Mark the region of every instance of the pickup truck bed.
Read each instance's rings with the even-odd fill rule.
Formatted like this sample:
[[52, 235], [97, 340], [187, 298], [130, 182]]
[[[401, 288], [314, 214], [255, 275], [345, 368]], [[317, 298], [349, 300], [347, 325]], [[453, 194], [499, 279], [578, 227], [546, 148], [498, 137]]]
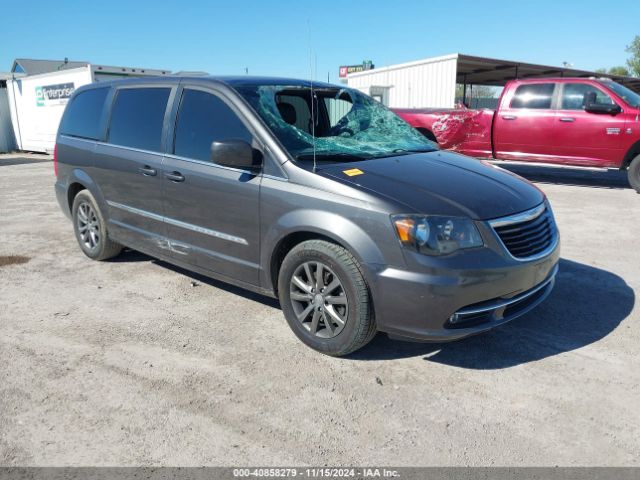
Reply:
[[441, 148], [454, 151], [481, 158], [493, 158], [491, 132], [495, 111], [487, 109], [478, 110], [460, 109], [394, 109], [394, 112], [429, 138], [437, 142]]

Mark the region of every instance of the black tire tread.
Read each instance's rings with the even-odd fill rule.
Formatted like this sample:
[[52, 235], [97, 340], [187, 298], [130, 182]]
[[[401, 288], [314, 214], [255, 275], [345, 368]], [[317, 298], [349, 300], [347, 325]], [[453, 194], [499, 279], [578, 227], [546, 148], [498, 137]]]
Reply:
[[630, 162], [627, 174], [628, 174], [628, 180], [631, 187], [635, 189], [637, 193], [640, 193], [640, 155], [638, 155]]

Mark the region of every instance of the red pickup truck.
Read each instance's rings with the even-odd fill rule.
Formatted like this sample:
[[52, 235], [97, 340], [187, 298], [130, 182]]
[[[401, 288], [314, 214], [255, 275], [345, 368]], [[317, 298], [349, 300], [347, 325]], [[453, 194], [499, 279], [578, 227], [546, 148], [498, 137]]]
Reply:
[[499, 100], [497, 110], [439, 109], [393, 109], [397, 114], [443, 148], [453, 150], [474, 157], [568, 165], [573, 166], [627, 169], [630, 185], [640, 194], [640, 95], [613, 81], [602, 79], [570, 78], [545, 78], [543, 79], [513, 80], [506, 85]]

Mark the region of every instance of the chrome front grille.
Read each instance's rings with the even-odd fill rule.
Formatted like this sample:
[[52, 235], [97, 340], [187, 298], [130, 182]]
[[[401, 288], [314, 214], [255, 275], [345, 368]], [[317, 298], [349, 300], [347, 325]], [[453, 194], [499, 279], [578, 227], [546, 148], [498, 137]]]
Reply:
[[544, 255], [556, 245], [558, 236], [557, 229], [553, 217], [545, 203], [538, 207], [523, 213], [490, 221], [489, 223], [511, 255], [519, 260], [525, 260]]

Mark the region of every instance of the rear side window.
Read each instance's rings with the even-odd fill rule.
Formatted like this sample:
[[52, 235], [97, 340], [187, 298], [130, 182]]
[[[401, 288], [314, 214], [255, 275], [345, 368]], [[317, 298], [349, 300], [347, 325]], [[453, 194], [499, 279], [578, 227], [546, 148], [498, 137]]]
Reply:
[[550, 109], [554, 90], [554, 83], [542, 83], [540, 84], [533, 84], [521, 85], [517, 88], [514, 96], [511, 102], [511, 108], [520, 109]]
[[586, 103], [586, 95], [589, 93], [595, 92], [596, 104], [611, 105], [615, 102], [606, 94], [597, 88], [588, 84], [568, 83], [563, 85], [563, 91], [561, 103], [561, 109], [572, 110], [583, 110]]
[[174, 154], [183, 157], [206, 161], [211, 161], [211, 142], [235, 139], [251, 143], [253, 136], [238, 117], [225, 102], [215, 95], [198, 90], [185, 89], [182, 96], [176, 124]]
[[129, 88], [118, 90], [112, 109], [109, 131], [109, 143], [134, 148], [158, 152], [161, 148], [162, 128], [167, 104], [171, 88]]
[[101, 134], [100, 129], [100, 122], [106, 97], [110, 88], [98, 88], [84, 91], [76, 95], [73, 100], [67, 107], [65, 114], [60, 126], [60, 133], [71, 136], [96, 140], [100, 139]]

